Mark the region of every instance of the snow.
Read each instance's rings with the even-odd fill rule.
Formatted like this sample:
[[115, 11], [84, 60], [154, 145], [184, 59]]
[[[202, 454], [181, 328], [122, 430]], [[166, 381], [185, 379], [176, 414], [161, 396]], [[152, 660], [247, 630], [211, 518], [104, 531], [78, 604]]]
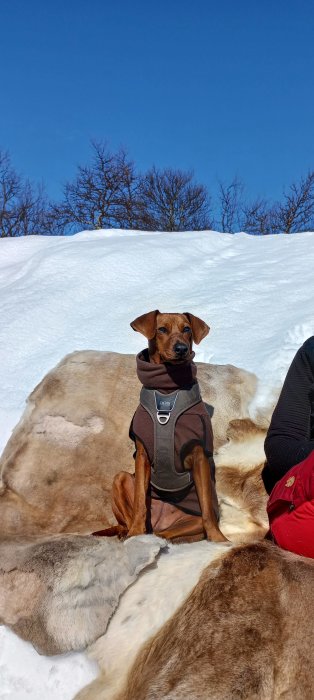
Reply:
[[0, 675], [1, 679], [0, 698], [4, 700], [72, 700], [76, 692], [93, 680], [98, 675], [96, 663], [89, 660], [84, 653], [71, 653], [48, 657], [41, 656], [35, 651], [31, 644], [20, 639], [10, 629], [0, 626]]
[[[46, 372], [59, 362], [66, 353], [82, 349], [95, 349], [134, 353], [145, 347], [145, 340], [128, 325], [138, 315], [158, 307], [162, 311], [189, 311], [203, 318], [211, 327], [211, 334], [196, 348], [196, 360], [221, 364], [231, 363], [256, 373], [260, 379], [255, 408], [269, 403], [273, 390], [282, 382], [289, 364], [298, 347], [314, 332], [313, 301], [314, 233], [254, 237], [241, 233], [233, 235], [214, 232], [156, 233], [111, 231], [81, 232], [72, 237], [52, 237], [36, 236], [0, 240], [0, 359], [1, 375], [0, 398], [0, 451], [4, 446], [24, 409], [25, 399]], [[11, 632], [0, 627], [1, 699], [68, 700], [96, 674], [95, 667], [84, 654], [72, 654], [48, 659], [40, 656]]]

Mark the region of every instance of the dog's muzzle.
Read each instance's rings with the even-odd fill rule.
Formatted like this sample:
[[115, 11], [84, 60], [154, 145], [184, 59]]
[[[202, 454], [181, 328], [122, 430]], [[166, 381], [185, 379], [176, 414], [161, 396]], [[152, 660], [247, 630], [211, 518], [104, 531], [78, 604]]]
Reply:
[[177, 357], [182, 359], [186, 357], [187, 353], [188, 353], [189, 347], [184, 343], [176, 342], [173, 348], [173, 349]]

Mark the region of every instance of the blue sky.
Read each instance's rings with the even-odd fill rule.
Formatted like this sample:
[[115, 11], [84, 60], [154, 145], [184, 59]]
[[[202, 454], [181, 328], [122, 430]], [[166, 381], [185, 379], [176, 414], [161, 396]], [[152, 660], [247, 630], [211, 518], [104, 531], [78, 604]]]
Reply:
[[74, 175], [77, 164], [89, 161], [89, 139], [106, 139], [113, 150], [124, 145], [140, 169], [144, 170], [152, 165], [193, 169], [198, 180], [215, 190], [217, 178], [227, 181], [238, 175], [247, 185], [250, 196], [279, 197], [283, 186], [314, 167], [314, 90], [314, 3], [308, 0], [159, 0], [154, 2], [147, 0], [0, 0], [1, 50], [0, 145], [9, 150], [16, 168], [34, 180], [44, 180], [51, 197], [59, 197], [65, 181]]

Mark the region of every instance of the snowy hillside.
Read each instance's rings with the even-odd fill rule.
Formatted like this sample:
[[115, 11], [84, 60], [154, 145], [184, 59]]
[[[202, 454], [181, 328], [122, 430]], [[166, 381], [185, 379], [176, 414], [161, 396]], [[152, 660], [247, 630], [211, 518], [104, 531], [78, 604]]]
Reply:
[[190, 311], [206, 320], [211, 327], [211, 333], [196, 350], [196, 359], [218, 363], [232, 363], [257, 373], [264, 386], [272, 386], [280, 382], [294, 353], [304, 339], [313, 333], [314, 267], [314, 233], [305, 233], [289, 236], [252, 237], [242, 233], [234, 235], [213, 232], [181, 233], [138, 233], [111, 231], [85, 232], [67, 238], [31, 237], [0, 240], [0, 364], [1, 368], [0, 435], [0, 449], [4, 445], [23, 408], [26, 397], [43, 375], [67, 353], [81, 349], [96, 349], [135, 353], [145, 345], [145, 340], [130, 328], [130, 322], [135, 316], [155, 308], [165, 311]]
[[[132, 330], [129, 324], [136, 316], [158, 307], [162, 311], [189, 311], [203, 318], [211, 327], [211, 333], [196, 350], [196, 360], [218, 363], [231, 363], [255, 372], [260, 380], [258, 403], [269, 401], [269, 392], [281, 383], [293, 355], [305, 339], [314, 333], [314, 233], [253, 237], [242, 233], [234, 235], [213, 232], [181, 233], [147, 233], [116, 231], [82, 232], [67, 238], [32, 237], [0, 240], [0, 448], [1, 452], [24, 408], [25, 399], [44, 374], [60, 361], [65, 354], [81, 349], [108, 350], [133, 354], [146, 345], [144, 338]], [[61, 659], [42, 659], [25, 644], [0, 628], [0, 665], [3, 669], [0, 698], [19, 700], [46, 698], [44, 700], [70, 700], [77, 688], [85, 685], [94, 673], [93, 667], [82, 654], [73, 654]]]

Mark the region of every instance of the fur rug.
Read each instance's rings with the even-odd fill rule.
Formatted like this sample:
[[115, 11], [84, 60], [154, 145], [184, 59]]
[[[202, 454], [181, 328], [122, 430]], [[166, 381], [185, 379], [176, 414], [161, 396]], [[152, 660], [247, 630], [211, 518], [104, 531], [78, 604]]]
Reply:
[[[313, 571], [294, 556], [290, 575], [290, 558], [264, 543], [235, 548], [235, 543], [251, 543], [263, 538], [267, 529], [266, 498], [260, 474], [264, 459], [263, 444], [269, 416], [252, 416], [251, 407], [256, 391], [257, 381], [255, 376], [236, 367], [198, 364], [198, 375], [202, 392], [213, 422], [217, 488], [221, 512], [221, 529], [233, 543], [216, 545], [204, 541], [188, 545], [166, 545], [155, 537], [134, 538], [125, 543], [87, 536], [90, 532], [113, 523], [110, 502], [111, 485], [114, 474], [122, 468], [133, 472], [132, 444], [128, 437], [129, 423], [138, 402], [139, 387], [133, 356], [87, 351], [70, 354], [43, 379], [30, 396], [26, 410], [1, 456], [0, 526], [2, 534], [0, 583], [2, 620], [23, 638], [31, 641], [39, 651], [49, 654], [83, 647], [97, 639], [90, 652], [100, 665], [101, 677], [79, 695], [81, 700], [135, 700], [155, 698], [207, 700], [210, 686], [210, 698], [278, 698], [263, 693], [268, 681], [269, 654], [275, 652], [258, 613], [260, 605], [272, 631], [271, 611], [275, 610], [274, 619], [279, 620], [277, 665], [284, 642], [284, 623], [281, 617], [285, 599], [290, 600], [294, 580], [310, 580]], [[256, 680], [257, 695], [251, 694], [244, 657], [250, 658], [254, 644], [260, 649], [265, 644], [264, 666], [260, 661], [260, 682]], [[244, 694], [232, 695], [234, 678], [229, 668], [223, 685], [225, 669], [221, 662], [237, 667], [238, 637], [244, 648], [240, 655], [239, 673], [244, 675]], [[180, 666], [182, 685], [174, 669], [170, 680], [165, 671], [160, 640], [172, 640], [169, 671]], [[206, 624], [226, 655], [217, 658], [217, 678], [208, 660], [214, 657], [210, 634], [205, 631]], [[199, 679], [194, 647], [205, 668]], [[150, 654], [150, 645], [158, 645], [158, 655]], [[157, 670], [151, 662], [159, 658], [161, 663]], [[300, 606], [298, 624], [304, 624]], [[219, 677], [225, 694], [219, 695]], [[218, 573], [228, 570], [229, 578]], [[183, 648], [192, 656], [188, 660]], [[307, 592], [305, 581], [302, 595]]]
[[[49, 372], [31, 394], [25, 412], [7, 444], [0, 461], [0, 529], [2, 536], [68, 533], [89, 533], [110, 525], [114, 520], [111, 512], [110, 495], [113, 475], [122, 469], [134, 471], [133, 446], [128, 436], [130, 421], [138, 402], [140, 387], [136, 374], [134, 356], [92, 351], [69, 354], [56, 368]], [[217, 477], [217, 488], [221, 503], [222, 529], [229, 538], [263, 536], [267, 525], [265, 511], [266, 496], [259, 476], [264, 457], [263, 444], [268, 417], [259, 417], [253, 423], [250, 417], [250, 405], [255, 394], [257, 381], [255, 376], [239, 368], [198, 363], [198, 375], [203, 397], [212, 416]]]
[[156, 567], [148, 569], [144, 576], [140, 576], [135, 585], [129, 588], [121, 599], [120, 604], [108, 627], [106, 634], [99, 638], [89, 650], [89, 655], [100, 665], [101, 675], [97, 680], [79, 694], [78, 700], [100, 699], [111, 700], [121, 688], [141, 646], [159, 630], [164, 624], [180, 607], [196, 584], [203, 569], [209, 564], [231, 549], [232, 545], [210, 543], [203, 541], [191, 544], [168, 545], [160, 554], [156, 562]]
[[112, 539], [68, 535], [45, 538], [9, 538], [0, 542], [0, 621], [11, 627], [19, 636], [31, 642], [40, 653], [53, 654], [84, 648], [104, 633], [123, 593], [135, 580], [141, 571], [152, 563], [166, 542], [152, 535], [128, 539], [123, 543], [116, 538]]
[[[126, 592], [106, 634], [96, 642], [90, 651], [101, 667], [101, 676], [77, 695], [77, 700], [207, 700], [306, 700], [312, 700], [314, 696], [313, 666], [314, 662], [314, 635], [312, 621], [314, 610], [314, 562], [285, 552], [267, 541], [239, 547], [203, 543], [203, 552], [197, 551], [197, 545], [191, 545], [191, 555], [185, 554], [191, 565], [197, 569], [193, 577], [186, 566], [181, 579], [180, 566], [171, 566], [169, 561], [165, 579], [156, 578], [156, 586], [149, 585], [147, 574]], [[175, 595], [179, 591], [186, 574], [190, 579], [190, 593], [182, 604], [182, 595], [176, 603]], [[197, 585], [192, 590], [192, 579], [196, 580], [206, 562], [206, 547], [213, 561], [203, 572]], [[140, 643], [149, 636], [149, 619], [151, 619], [151, 634], [160, 629], [140, 649], [139, 654], [135, 655]], [[162, 604], [158, 606], [158, 587], [160, 583]], [[144, 603], [142, 617], [138, 606], [143, 597]], [[150, 617], [147, 595], [152, 603]], [[187, 584], [184, 593], [189, 593]]]

